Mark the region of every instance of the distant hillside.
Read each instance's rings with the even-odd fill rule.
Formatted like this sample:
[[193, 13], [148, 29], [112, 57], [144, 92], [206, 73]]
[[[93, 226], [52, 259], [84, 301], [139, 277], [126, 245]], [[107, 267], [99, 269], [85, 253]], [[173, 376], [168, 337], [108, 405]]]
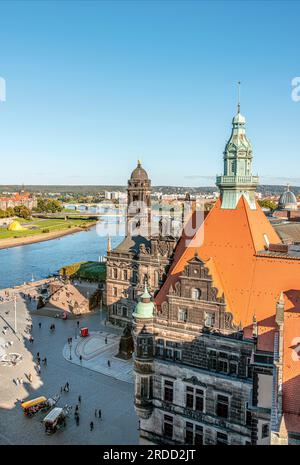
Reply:
[[[78, 185], [71, 186], [61, 185], [26, 185], [25, 187], [26, 191], [45, 194], [50, 193], [72, 194], [81, 195], [94, 195], [100, 192], [107, 191], [116, 191], [125, 192], [127, 187], [124, 185]], [[201, 194], [199, 193], [207, 194], [218, 190], [216, 186], [186, 187], [188, 186], [153, 186], [153, 192], [160, 192], [166, 194], [183, 194], [187, 192], [191, 194]], [[257, 192], [261, 192], [266, 195], [280, 195], [286, 186], [280, 185], [261, 185], [257, 187]], [[7, 192], [15, 192], [21, 190], [23, 186], [17, 185], [0, 185], [0, 193]], [[300, 195], [300, 186], [290, 186], [290, 188], [296, 195]]]

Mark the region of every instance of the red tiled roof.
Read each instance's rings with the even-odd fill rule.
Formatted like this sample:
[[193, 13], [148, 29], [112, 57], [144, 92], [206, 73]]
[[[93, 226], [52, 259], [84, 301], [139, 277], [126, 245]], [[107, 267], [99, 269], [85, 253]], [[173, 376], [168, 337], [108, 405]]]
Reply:
[[[186, 243], [186, 236], [182, 236], [177, 246], [174, 257], [174, 261], [164, 284], [155, 299], [158, 309], [166, 298], [170, 288], [178, 279], [188, 262], [197, 252], [199, 256], [207, 265], [214, 281], [214, 285], [219, 288], [219, 292], [224, 294], [228, 312], [232, 312], [234, 322], [238, 325], [242, 323], [245, 337], [251, 337], [253, 316], [255, 315], [258, 323], [258, 349], [273, 352], [274, 340], [276, 303], [282, 290], [285, 294], [285, 324], [284, 337], [285, 341], [284, 356], [284, 412], [300, 415], [300, 361], [295, 361], [291, 359], [293, 340], [298, 336], [300, 340], [300, 260], [256, 254], [267, 247], [265, 237], [271, 243], [281, 243], [279, 237], [258, 205], [256, 210], [251, 210], [246, 200], [242, 196], [235, 210], [222, 209], [220, 199], [215, 205], [196, 232], [192, 242], [189, 247]], [[196, 243], [203, 238], [202, 243]]]

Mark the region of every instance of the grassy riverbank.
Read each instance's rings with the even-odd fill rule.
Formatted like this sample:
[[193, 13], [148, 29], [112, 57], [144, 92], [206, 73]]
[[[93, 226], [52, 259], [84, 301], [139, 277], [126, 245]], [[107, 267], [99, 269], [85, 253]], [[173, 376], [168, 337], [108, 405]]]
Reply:
[[61, 219], [37, 219], [29, 220], [31, 221], [20, 220], [20, 225], [26, 229], [18, 231], [9, 231], [6, 229], [0, 229], [0, 249], [8, 248], [23, 245], [55, 239], [66, 235], [85, 230], [87, 230], [91, 227], [96, 224], [96, 221], [84, 218], [68, 219], [67, 220]]
[[84, 279], [95, 282], [105, 281], [106, 277], [106, 264], [99, 262], [87, 261], [89, 262], [80, 262], [65, 266], [60, 269], [60, 273], [62, 276], [66, 276], [79, 279]]

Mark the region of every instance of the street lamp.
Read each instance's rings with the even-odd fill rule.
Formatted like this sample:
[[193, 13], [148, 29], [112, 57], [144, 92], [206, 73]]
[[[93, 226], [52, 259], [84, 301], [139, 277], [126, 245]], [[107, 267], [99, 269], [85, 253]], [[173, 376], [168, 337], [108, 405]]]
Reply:
[[17, 299], [15, 294], [14, 296], [14, 300], [13, 298], [14, 304], [14, 312], [15, 328], [15, 335], [17, 332]]
[[72, 348], [72, 341], [70, 338], [68, 341], [70, 353], [69, 356], [69, 360], [72, 360], [72, 356], [71, 352]]

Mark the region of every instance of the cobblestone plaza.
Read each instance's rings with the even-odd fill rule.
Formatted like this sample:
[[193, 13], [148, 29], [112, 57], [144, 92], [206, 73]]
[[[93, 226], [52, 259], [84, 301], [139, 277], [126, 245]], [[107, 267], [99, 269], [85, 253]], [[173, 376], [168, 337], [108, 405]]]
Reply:
[[[100, 314], [91, 315], [80, 319], [80, 326], [87, 326], [92, 333], [90, 338], [84, 340], [78, 336], [77, 320], [64, 320], [29, 313], [29, 303], [17, 298], [17, 334], [14, 333], [14, 310], [12, 302], [0, 304], [0, 344], [2, 353], [17, 354], [15, 367], [3, 361], [0, 366], [0, 444], [138, 444], [138, 424], [133, 405], [133, 390], [131, 366], [113, 357], [117, 351], [120, 332], [117, 329], [105, 326], [100, 320]], [[81, 422], [77, 426], [72, 412], [68, 418], [66, 426], [50, 436], [46, 435], [41, 421], [47, 414], [39, 412], [32, 418], [25, 417], [19, 402], [41, 396], [50, 397], [56, 394], [61, 396], [57, 405], [62, 407], [67, 404], [73, 406], [73, 412], [80, 394], [82, 399], [79, 409]], [[47, 357], [47, 366], [41, 365], [41, 372], [38, 373], [36, 361], [38, 352], [41, 359]], [[73, 340], [72, 351], [73, 356], [70, 362], [67, 341], [70, 336]], [[70, 386], [70, 391], [61, 393], [61, 389], [67, 381]], [[95, 409], [101, 409], [103, 419], [95, 418]], [[31, 324], [32, 328], [33, 343], [28, 342]], [[111, 362], [111, 371], [108, 371], [107, 362], [108, 357]], [[54, 332], [50, 332], [50, 326], [53, 322], [56, 328]], [[82, 364], [76, 354], [83, 353]], [[90, 431], [90, 421], [94, 421], [94, 430]], [[33, 375], [30, 383], [28, 378], [29, 374]], [[24, 383], [17, 383], [18, 378]]]

